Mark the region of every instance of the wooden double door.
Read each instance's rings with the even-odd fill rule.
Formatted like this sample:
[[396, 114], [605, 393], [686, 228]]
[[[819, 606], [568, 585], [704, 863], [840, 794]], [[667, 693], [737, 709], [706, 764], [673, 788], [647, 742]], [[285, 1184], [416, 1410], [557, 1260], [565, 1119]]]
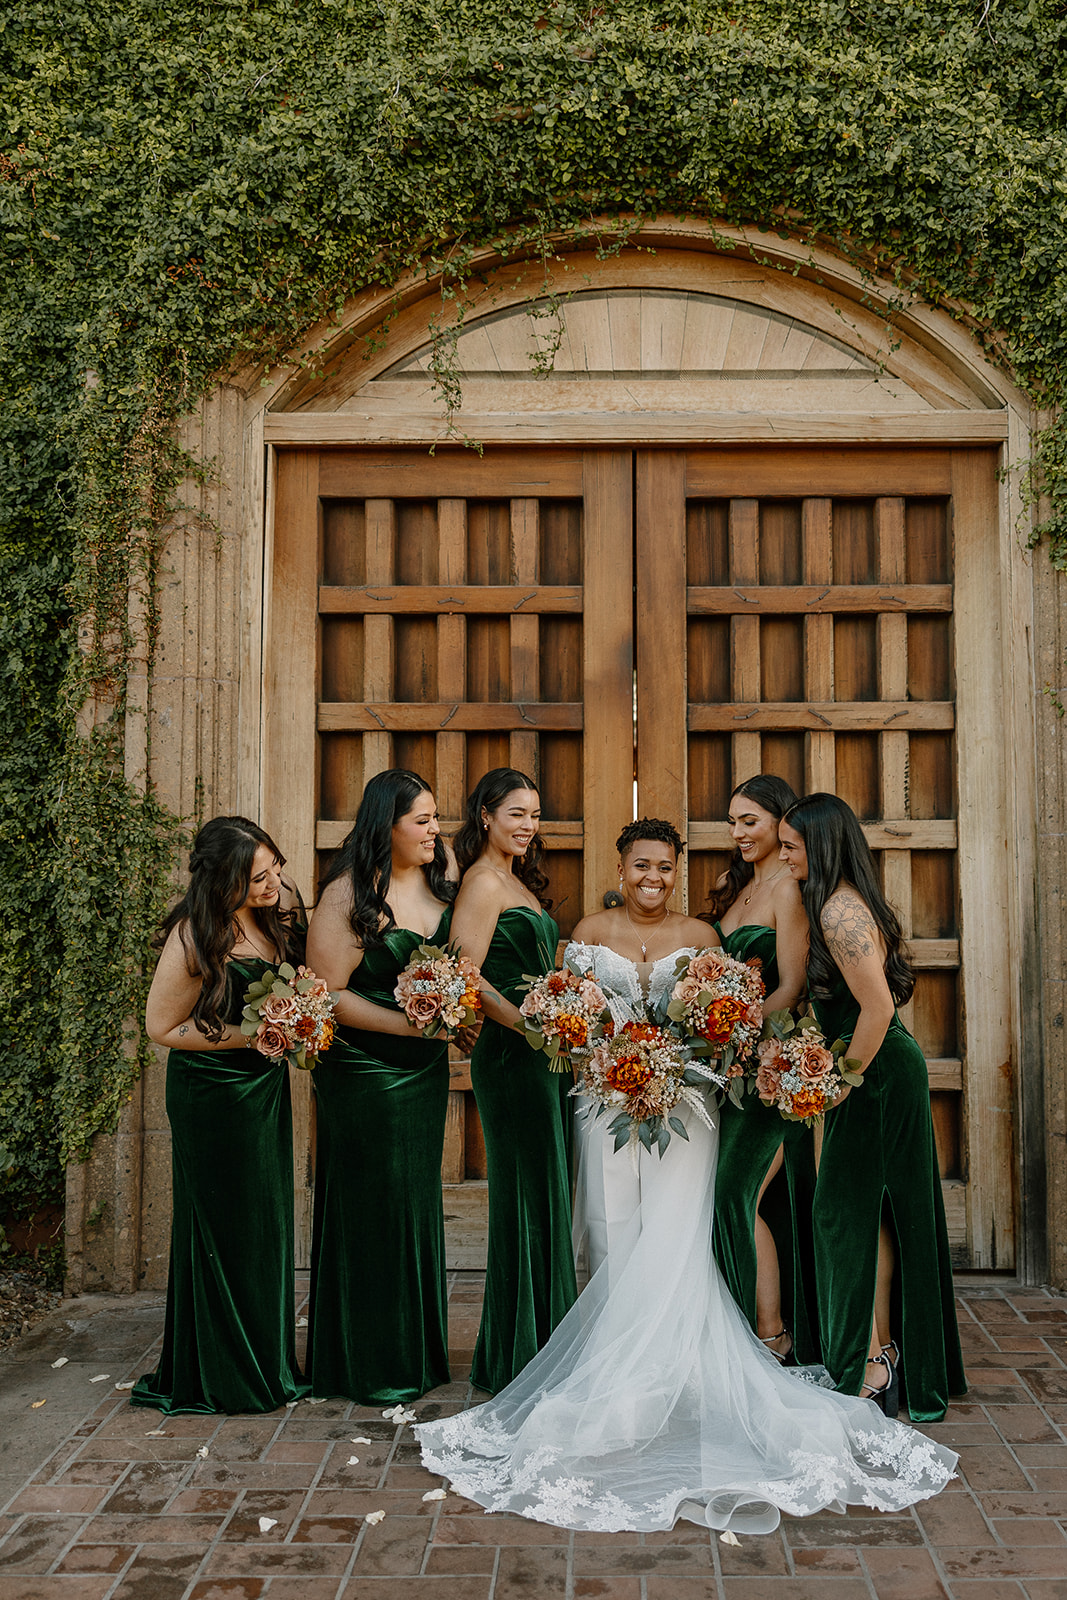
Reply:
[[[560, 449], [283, 451], [277, 453], [265, 672], [263, 814], [307, 885], [347, 831], [367, 778], [394, 764], [416, 769], [434, 788], [446, 833], [457, 827], [468, 791], [487, 768], [507, 763], [535, 775], [541, 792], [555, 912], [564, 933], [615, 884], [615, 835], [635, 815], [669, 816], [687, 836], [687, 909], [700, 913], [730, 844], [724, 819], [732, 786], [759, 771], [781, 773], [799, 792], [834, 789], [858, 811], [909, 939], [919, 981], [906, 1018], [926, 1052], [952, 1241], [958, 1265], [1012, 1266], [1012, 1150], [1005, 862], [1005, 768], [995, 724], [1000, 695], [995, 455], [985, 449], [813, 448]], [[453, 1183], [482, 1173], [479, 1138], [461, 1065], [457, 1064], [444, 1177]], [[306, 1166], [297, 1213], [307, 1219]], [[302, 1094], [299, 1142], [310, 1140]]]

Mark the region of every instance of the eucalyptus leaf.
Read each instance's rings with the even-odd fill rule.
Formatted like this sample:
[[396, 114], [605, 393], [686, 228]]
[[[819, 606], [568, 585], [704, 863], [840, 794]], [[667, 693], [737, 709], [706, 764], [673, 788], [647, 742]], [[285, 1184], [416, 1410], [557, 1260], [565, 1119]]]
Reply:
[[672, 1115], [667, 1118], [670, 1127], [676, 1134], [688, 1142], [689, 1136], [684, 1123], [677, 1117]]

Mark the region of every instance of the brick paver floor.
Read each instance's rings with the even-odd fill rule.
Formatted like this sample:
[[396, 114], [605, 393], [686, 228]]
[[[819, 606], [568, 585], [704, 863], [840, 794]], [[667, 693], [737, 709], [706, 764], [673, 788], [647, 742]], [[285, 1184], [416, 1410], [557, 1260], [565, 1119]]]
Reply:
[[[961, 1477], [940, 1496], [906, 1513], [786, 1518], [778, 1532], [731, 1547], [689, 1523], [663, 1535], [573, 1534], [511, 1516], [490, 1516], [457, 1496], [426, 1500], [439, 1481], [423, 1471], [411, 1432], [383, 1419], [380, 1411], [331, 1400], [306, 1402], [267, 1416], [158, 1418], [111, 1389], [0, 1512], [0, 1600], [571, 1600], [1034, 1600], [1067, 1600], [1067, 1298], [1046, 1291], [964, 1285], [957, 1294], [972, 1391], [930, 1434], [961, 1452]], [[482, 1296], [480, 1274], [456, 1273], [450, 1282], [450, 1332], [456, 1381], [415, 1404], [420, 1419], [462, 1408], [471, 1398], [465, 1381]], [[154, 1346], [124, 1379], [152, 1364]]]

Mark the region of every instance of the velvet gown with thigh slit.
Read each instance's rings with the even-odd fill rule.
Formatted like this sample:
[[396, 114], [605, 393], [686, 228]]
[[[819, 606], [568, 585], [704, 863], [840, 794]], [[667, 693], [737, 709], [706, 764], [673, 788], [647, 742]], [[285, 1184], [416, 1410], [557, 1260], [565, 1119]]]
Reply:
[[[856, 1393], [864, 1380], [875, 1295], [880, 1220], [884, 1217], [896, 1242], [892, 1336], [899, 1346], [903, 1398], [915, 1422], [940, 1421], [951, 1395], [964, 1394], [966, 1387], [955, 1312], [950, 1257], [929, 1098], [928, 1070], [921, 1049], [895, 1014], [881, 1047], [842, 1106], [827, 1113], [812, 1215], [823, 1360], [840, 1389]], [[828, 1041], [852, 1038], [860, 1008], [841, 977], [828, 998], [814, 1001], [814, 1012]]]
[[[570, 1164], [572, 1138], [571, 1075], [550, 1072], [543, 1054], [532, 1050], [519, 1032], [486, 1020], [471, 1059], [471, 1079], [486, 1143], [489, 1211], [487, 1272], [483, 1310], [471, 1374], [473, 1385], [494, 1394], [512, 1380], [543, 1345], [576, 1298], [577, 1290], [571, 1241]], [[559, 930], [548, 912], [519, 907], [502, 911], [481, 969], [488, 982], [516, 1006], [523, 999], [523, 975], [540, 975], [554, 969]]]
[[[448, 1381], [445, 1260], [441, 1167], [449, 1084], [447, 1043], [338, 1026], [333, 1045], [314, 1071], [318, 1129], [307, 1367], [315, 1395], [343, 1395], [364, 1405], [412, 1400]], [[350, 990], [376, 1005], [398, 1011], [393, 989], [419, 943], [446, 944], [450, 915], [447, 911], [432, 936], [397, 927], [386, 932], [382, 944], [369, 948], [349, 981]]]
[[[218, 1051], [169, 1051], [165, 1099], [172, 1138], [173, 1216], [163, 1350], [157, 1370], [141, 1378], [129, 1396], [133, 1404], [156, 1407], [165, 1412], [268, 1412], [306, 1393], [295, 1359], [292, 1125], [288, 1068], [251, 1049]], [[245, 988], [268, 967], [261, 959], [229, 961], [224, 1016], [228, 1022], [240, 1021]]]
[[[726, 1100], [719, 1110], [719, 1155], [715, 1199], [714, 1251], [730, 1292], [757, 1333], [756, 1302], [757, 1261], [754, 1230], [760, 1187], [779, 1147], [784, 1145], [784, 1164], [764, 1195], [761, 1213], [774, 1238], [779, 1263], [783, 1323], [792, 1332], [796, 1354], [802, 1362], [819, 1360], [811, 1215], [815, 1181], [814, 1142], [810, 1128], [801, 1123], [788, 1122], [754, 1095], [746, 1095], [741, 1108]], [[778, 987], [775, 930], [761, 925], [742, 925], [726, 935], [716, 922], [725, 953], [743, 962], [758, 956], [767, 993]]]

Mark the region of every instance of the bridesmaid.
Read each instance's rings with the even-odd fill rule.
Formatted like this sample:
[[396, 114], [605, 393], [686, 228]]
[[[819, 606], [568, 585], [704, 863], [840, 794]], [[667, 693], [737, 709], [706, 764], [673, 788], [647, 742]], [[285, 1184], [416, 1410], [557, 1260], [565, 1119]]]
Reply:
[[161, 953], [146, 1005], [146, 1029], [154, 1043], [169, 1047], [165, 1101], [172, 1134], [173, 1217], [164, 1338], [159, 1367], [139, 1380], [129, 1397], [134, 1405], [155, 1407], [164, 1412], [269, 1412], [307, 1393], [295, 1360], [292, 1127], [288, 1070], [249, 1047], [239, 1029], [245, 989], [272, 964], [302, 961], [303, 915], [298, 893], [282, 874], [284, 859], [265, 831], [243, 817], [218, 817], [204, 825], [193, 843], [188, 890], [166, 919], [160, 934]]
[[[783, 1362], [797, 1353], [802, 1361], [819, 1359], [814, 1324], [814, 1266], [810, 1237], [810, 1213], [815, 1181], [814, 1145], [810, 1129], [799, 1123], [787, 1123], [777, 1111], [749, 1095], [740, 1109], [728, 1101], [722, 1105], [715, 1203], [714, 1251], [731, 1293], [762, 1342]], [[778, 857], [778, 822], [798, 797], [784, 778], [758, 774], [735, 788], [727, 814], [736, 849], [712, 896], [712, 916], [726, 952], [740, 960], [759, 958], [766, 987], [765, 1012], [795, 1007], [804, 987], [808, 939], [807, 920], [798, 886]], [[785, 1165], [783, 1181], [773, 1182]]]
[[428, 1041], [409, 1023], [393, 997], [398, 977], [419, 943], [445, 945], [449, 938], [449, 903], [455, 895], [433, 795], [419, 775], [397, 768], [367, 782], [354, 824], [324, 880], [308, 939], [308, 964], [339, 994], [335, 1043], [314, 1071], [318, 1130], [307, 1364], [313, 1392], [370, 1404], [407, 1402], [448, 1381], [443, 1203], [440, 1177], [449, 1081], [447, 1043]]
[[471, 1059], [471, 1078], [486, 1140], [489, 1200], [488, 1261], [484, 1305], [471, 1377], [474, 1386], [493, 1394], [507, 1385], [539, 1350], [577, 1296], [571, 1240], [570, 1169], [570, 1074], [555, 1074], [526, 1043], [517, 1006], [524, 975], [540, 975], [555, 968], [559, 930], [542, 902], [547, 880], [541, 866], [544, 849], [538, 834], [540, 799], [532, 779], [510, 768], [497, 768], [484, 775], [468, 800], [466, 820], [454, 842], [462, 880], [453, 918], [453, 937], [483, 972], [485, 1022]]
[[826, 1038], [851, 1040], [848, 1054], [860, 1062], [865, 1081], [826, 1114], [813, 1217], [817, 1281], [824, 1361], [840, 1390], [869, 1397], [890, 1415], [896, 1414], [900, 1378], [912, 1420], [922, 1423], [942, 1419], [950, 1396], [966, 1390], [955, 1312], [950, 1261], [924, 1055], [895, 1012], [911, 995], [915, 979], [903, 954], [900, 924], [881, 892], [873, 859], [854, 812], [834, 794], [813, 794], [790, 808], [780, 822], [781, 858], [802, 887], [810, 934], [808, 981], [816, 1015]]

